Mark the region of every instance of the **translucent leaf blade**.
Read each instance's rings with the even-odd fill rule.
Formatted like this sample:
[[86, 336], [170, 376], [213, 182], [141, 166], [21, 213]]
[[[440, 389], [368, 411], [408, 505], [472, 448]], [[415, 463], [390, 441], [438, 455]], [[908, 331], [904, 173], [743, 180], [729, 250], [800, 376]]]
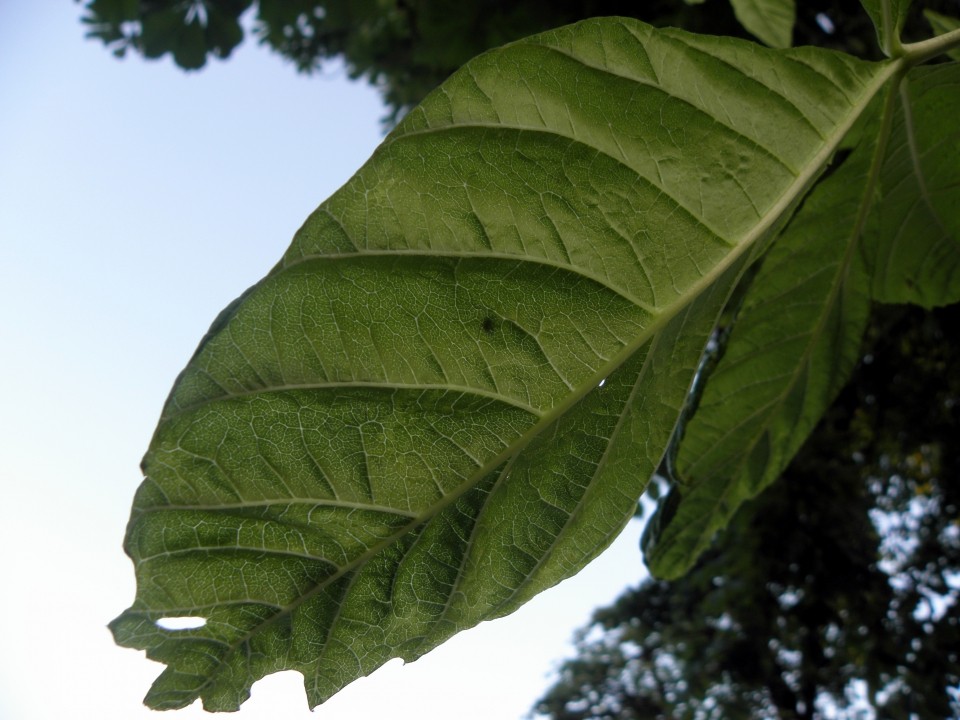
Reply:
[[[284, 668], [303, 672], [311, 706], [396, 655], [412, 660], [461, 629], [506, 612], [578, 569], [610, 542], [625, 522], [665, 449], [716, 316], [753, 252], [795, 207], [856, 117], [892, 70], [809, 48], [777, 54], [748, 43], [655, 30], [636, 22], [589, 21], [508, 46], [474, 60], [403, 121], [356, 176], [310, 217], [274, 271], [221, 314], [172, 391], [147, 456], [125, 543], [139, 577], [137, 601], [112, 626], [117, 639], [169, 665], [147, 700], [155, 707], [183, 707], [199, 696], [209, 710], [236, 710], [257, 678]], [[206, 618], [203, 628], [168, 631], [155, 621], [177, 615]]]

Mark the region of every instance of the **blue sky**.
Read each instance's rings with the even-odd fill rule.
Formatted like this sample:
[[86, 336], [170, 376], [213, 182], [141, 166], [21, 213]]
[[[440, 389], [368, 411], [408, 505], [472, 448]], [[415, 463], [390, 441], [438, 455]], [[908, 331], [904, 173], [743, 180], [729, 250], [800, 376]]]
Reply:
[[[269, 270], [309, 212], [353, 174], [379, 144], [382, 106], [374, 91], [331, 66], [321, 77], [301, 78], [289, 65], [248, 42], [230, 59], [188, 76], [165, 61], [117, 60], [97, 43], [84, 40], [76, 3], [5, 0], [0, 6], [0, 306], [4, 316], [0, 355], [4, 391], [0, 406], [0, 480], [8, 513], [0, 527], [3, 563], [0, 616], [0, 717], [7, 719], [97, 718], [103, 720], [159, 717], [141, 707], [141, 698], [160, 669], [140, 653], [114, 646], [105, 625], [133, 600], [133, 573], [120, 545], [132, 496], [140, 480], [138, 465], [173, 380], [220, 309]], [[258, 684], [239, 718], [390, 718], [511, 720], [522, 717], [547, 684], [549, 671], [566, 652], [572, 631], [643, 573], [634, 526], [594, 565], [514, 615], [463, 634], [421, 660], [403, 668], [395, 661], [309, 714], [297, 674], [274, 675]], [[211, 717], [195, 706], [170, 718]]]

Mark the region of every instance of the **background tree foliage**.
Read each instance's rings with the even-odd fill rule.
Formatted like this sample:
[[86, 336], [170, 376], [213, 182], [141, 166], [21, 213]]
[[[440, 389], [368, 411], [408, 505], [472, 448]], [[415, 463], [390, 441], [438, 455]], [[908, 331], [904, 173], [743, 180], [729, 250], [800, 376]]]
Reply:
[[960, 448], [960, 346], [950, 330], [960, 322], [960, 306], [930, 312], [884, 305], [874, 313], [864, 358], [851, 381], [779, 481], [743, 508], [691, 572], [675, 582], [647, 580], [598, 612], [577, 639], [577, 656], [563, 664], [557, 682], [537, 704], [537, 711], [556, 720], [602, 720], [642, 718], [814, 718], [826, 707], [840, 708], [839, 717], [861, 717], [851, 704], [865, 700], [884, 718], [947, 718], [960, 714], [960, 607], [956, 604], [960, 571]]
[[[203, 67], [209, 57], [226, 59], [249, 33], [304, 72], [314, 72], [332, 57], [342, 58], [352, 78], [365, 78], [381, 90], [392, 121], [421, 101], [425, 95], [471, 58], [492, 47], [589, 17], [606, 16], [634, 17], [659, 27], [674, 26], [700, 33], [752, 37], [736, 19], [729, 0], [706, 0], [701, 3], [666, 0], [631, 2], [624, 0], [576, 0], [517, 2], [490, 0], [457, 3], [455, 13], [445, 0], [111, 0], [87, 0], [85, 19], [90, 37], [99, 38], [120, 57], [130, 49], [152, 59], [171, 54], [177, 65], [189, 71]], [[857, 0], [814, 0], [798, 3], [793, 44], [812, 44], [844, 50], [863, 58], [879, 58], [872, 25]], [[930, 33], [915, 9], [908, 24], [907, 40]], [[835, 27], [830, 35], [816, 22], [819, 12], [830, 16]], [[952, 0], [940, 0], [929, 5], [951, 13]]]

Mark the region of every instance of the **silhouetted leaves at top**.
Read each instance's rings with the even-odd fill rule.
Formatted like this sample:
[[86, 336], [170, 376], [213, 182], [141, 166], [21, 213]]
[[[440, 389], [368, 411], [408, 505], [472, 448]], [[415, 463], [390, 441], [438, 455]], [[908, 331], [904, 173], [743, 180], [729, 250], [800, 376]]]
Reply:
[[[394, 120], [414, 106], [465, 62], [486, 50], [539, 32], [591, 17], [606, 16], [632, 17], [659, 27], [680, 27], [694, 32], [741, 37], [758, 37], [778, 47], [813, 44], [852, 52], [862, 58], [877, 57], [874, 28], [856, 0], [815, 0], [798, 3], [794, 19], [787, 0], [711, 0], [695, 5], [676, 0], [633, 2], [626, 0], [593, 0], [460, 2], [454, 13], [446, 0], [257, 0], [88, 0], [85, 4], [88, 35], [99, 39], [121, 56], [131, 49], [153, 59], [169, 52], [180, 67], [190, 70], [204, 66], [207, 56], [226, 59], [245, 37], [244, 28], [303, 72], [312, 72], [332, 57], [342, 58], [352, 78], [365, 78], [381, 90]], [[822, 12], [830, 17], [833, 28], [828, 34], [816, 19]], [[927, 4], [951, 13], [947, 0]]]
[[[219, 316], [174, 384], [145, 457], [124, 545], [137, 574], [137, 598], [110, 626], [117, 641], [167, 665], [145, 700], [154, 709], [182, 708], [200, 698], [208, 710], [236, 711], [258, 678], [287, 668], [301, 672], [312, 707], [395, 656], [412, 661], [463, 629], [506, 614], [581, 568], [615, 539], [668, 450], [675, 461], [674, 513], [658, 513], [647, 562], [662, 577], [677, 577], [693, 564], [739, 507], [779, 477], [853, 371], [873, 302], [905, 299], [934, 307], [960, 301], [956, 102], [960, 64], [920, 65], [960, 44], [960, 32], [901, 46], [898, 28], [910, 18], [882, 1], [882, 34], [900, 50], [876, 63], [823, 47], [773, 49], [739, 39], [658, 28], [627, 18], [597, 18], [529, 37], [475, 57], [403, 118], [363, 167], [308, 218], [277, 265]], [[196, 66], [212, 22], [207, 2], [153, 8], [141, 49], [157, 55], [170, 37], [176, 61]], [[810, 639], [778, 649], [770, 663], [787, 668], [756, 702], [809, 713], [818, 693], [788, 674], [800, 656], [827, 666], [832, 655]], [[828, 586], [800, 587], [788, 573], [776, 592], [795, 608], [802, 634], [842, 616]], [[751, 553], [735, 579], [801, 552], [802, 544], [779, 548], [760, 530], [737, 541]], [[866, 598], [880, 575], [859, 574], [827, 535], [815, 550], [826, 577], [854, 578]], [[892, 700], [898, 677], [886, 677], [884, 646], [870, 646], [860, 663]], [[740, 649], [737, 673], [768, 678], [762, 653]], [[715, 364], [701, 364], [720, 317], [733, 320]], [[803, 490], [818, 486], [825, 469], [796, 468]], [[868, 527], [840, 515], [828, 520], [844, 533]], [[201, 627], [172, 628], [172, 618], [203, 618]], [[720, 631], [733, 620], [702, 608]], [[751, 631], [762, 618], [747, 614], [736, 621]], [[785, 566], [803, 568], [812, 561], [798, 555]], [[747, 586], [732, 605], [756, 599]], [[845, 493], [822, 486], [819, 494], [835, 499]], [[780, 2], [749, 5], [762, 15]], [[768, 567], [762, 587], [779, 581]], [[839, 509], [855, 508], [855, 492]]]

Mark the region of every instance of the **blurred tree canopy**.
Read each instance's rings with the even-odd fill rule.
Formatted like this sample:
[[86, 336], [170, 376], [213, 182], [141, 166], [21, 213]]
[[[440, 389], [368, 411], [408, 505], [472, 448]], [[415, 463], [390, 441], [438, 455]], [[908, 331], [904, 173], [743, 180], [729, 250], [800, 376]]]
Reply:
[[[307, 74], [320, 68], [325, 61], [340, 56], [351, 78], [364, 78], [380, 89], [394, 121], [465, 62], [485, 50], [545, 30], [594, 16], [631, 16], [657, 26], [677, 26], [695, 32], [750, 37], [734, 17], [729, 0], [644, 0], [534, 0], [527, 2], [481, 0], [452, 4], [443, 0], [153, 0], [85, 0], [83, 21], [90, 37], [100, 39], [119, 57], [131, 50], [151, 59], [170, 54], [178, 66], [191, 71], [203, 67], [208, 57], [227, 58], [249, 33]], [[876, 57], [875, 30], [857, 0], [804, 0], [797, 9], [794, 43], [837, 47], [862, 57]], [[829, 34], [817, 21], [820, 12], [829, 16], [834, 27]], [[930, 33], [916, 14], [911, 23]]]
[[757, 719], [834, 717], [943, 718], [960, 716], [960, 482], [960, 342], [951, 328], [960, 327], [960, 305], [929, 312], [916, 308], [880, 307], [873, 316], [866, 352], [854, 377], [780, 480], [741, 510], [690, 574], [674, 582], [647, 580], [598, 612], [578, 637], [576, 657], [563, 663], [556, 683], [537, 704], [536, 712], [555, 720], [627, 720], [644, 718]]

